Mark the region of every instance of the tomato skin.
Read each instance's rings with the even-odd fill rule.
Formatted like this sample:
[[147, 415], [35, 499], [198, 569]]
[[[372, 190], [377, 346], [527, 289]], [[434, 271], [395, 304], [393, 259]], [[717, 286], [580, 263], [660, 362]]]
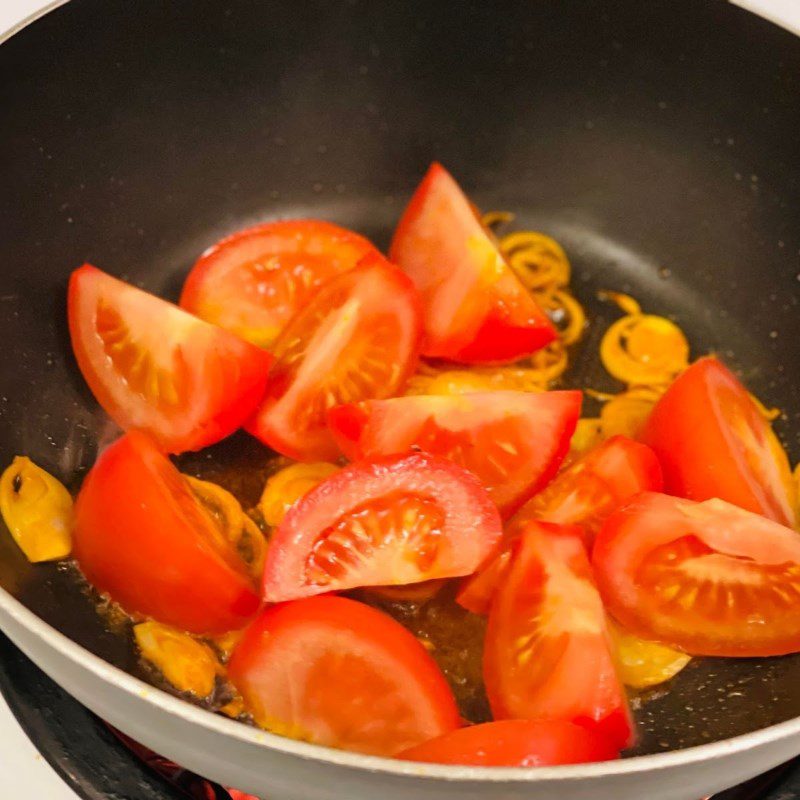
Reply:
[[253, 226], [236, 232], [222, 239], [203, 253], [188, 275], [181, 294], [180, 305], [188, 311], [262, 347], [271, 345], [296, 311], [306, 305], [323, 282], [354, 267], [366, 254], [378, 252], [370, 242], [358, 234], [323, 220], [302, 219], [274, 221]]
[[337, 596], [321, 596], [276, 605], [265, 609], [245, 633], [229, 661], [229, 675], [258, 724], [280, 733], [294, 735], [316, 743], [361, 752], [391, 756], [421, 742], [456, 729], [461, 723], [453, 694], [439, 668], [417, 639], [391, 617], [359, 602]]
[[554, 327], [502, 258], [497, 246], [482, 225], [475, 209], [453, 178], [440, 164], [434, 162], [413, 195], [397, 227], [390, 249], [390, 258], [410, 275], [420, 290], [425, 308], [425, 336], [422, 349], [423, 355], [467, 363], [499, 363], [511, 361], [532, 353], [554, 340], [557, 335]]
[[602, 601], [595, 585], [579, 527], [529, 522], [513, 546], [511, 561], [505, 581], [496, 591], [489, 615], [483, 661], [484, 681], [494, 719], [553, 719], [570, 721], [589, 728], [608, 738], [613, 745], [623, 748], [632, 744], [633, 726], [625, 693], [616, 671], [608, 626]]
[[635, 635], [664, 643], [693, 655], [748, 657], [781, 655], [800, 651], [800, 621], [794, 611], [795, 598], [800, 594], [800, 537], [794, 530], [716, 498], [700, 503], [656, 493], [642, 493], [607, 519], [595, 544], [593, 562], [596, 578], [610, 613]]
[[101, 454], [84, 481], [75, 503], [74, 555], [87, 580], [101, 592], [107, 593], [128, 612], [142, 614], [174, 627], [196, 634], [219, 634], [242, 627], [254, 616], [260, 604], [258, 593], [243, 561], [215, 529], [211, 519], [203, 512], [180, 473], [145, 434], [130, 432], [112, 444]]
[[565, 457], [580, 412], [582, 396], [578, 391], [544, 392], [539, 394], [509, 391], [471, 393], [461, 396], [411, 396], [339, 406], [328, 412], [328, 423], [343, 453], [352, 460], [375, 457], [419, 449], [450, 459], [472, 471], [480, 478], [503, 515], [508, 516], [525, 500], [548, 483]]
[[404, 760], [431, 763], [485, 766], [532, 767], [587, 763], [618, 759], [619, 752], [603, 737], [597, 733], [569, 722], [558, 720], [501, 720], [462, 728], [400, 753], [397, 758]]
[[647, 446], [622, 436], [615, 436], [593, 449], [554, 478], [545, 489], [533, 497], [516, 513], [507, 526], [505, 538], [496, 555], [487, 561], [476, 574], [465, 579], [456, 598], [458, 603], [473, 613], [484, 614], [488, 611], [495, 588], [503, 577], [508, 561], [507, 547], [529, 521], [539, 520], [568, 525], [580, 525], [587, 547], [591, 547], [595, 535], [606, 518], [618, 507], [643, 491], [660, 491], [662, 487], [661, 469], [655, 454]]
[[[485, 558], [503, 534], [498, 511], [475, 476], [449, 461], [422, 453], [355, 462], [319, 484], [288, 510], [267, 551], [262, 594], [267, 602], [279, 602], [326, 592], [369, 586], [401, 585], [468, 574]], [[416, 527], [409, 530], [406, 523], [409, 515]]]
[[[99, 404], [122, 429], [142, 429], [152, 436], [164, 451], [175, 453], [200, 449], [233, 433], [247, 420], [263, 397], [272, 360], [270, 354], [221, 329], [196, 318], [176, 306], [86, 264], [71, 274], [68, 293], [68, 318], [73, 349], [82, 374]], [[114, 366], [115, 357], [121, 366]]]
[[663, 466], [666, 491], [671, 494], [699, 501], [716, 497], [789, 526], [796, 523], [794, 489], [787, 457], [771, 429], [745, 388], [719, 360], [712, 356], [700, 359], [679, 376], [657, 403], [645, 427], [642, 438], [655, 451]]
[[299, 461], [329, 461], [338, 458], [338, 448], [326, 423], [327, 412], [332, 407], [343, 403], [392, 396], [416, 368], [421, 334], [421, 311], [419, 297], [409, 278], [378, 254], [369, 255], [354, 268], [325, 283], [310, 302], [293, 318], [274, 346], [276, 359], [263, 403], [246, 428], [267, 445], [282, 454]]

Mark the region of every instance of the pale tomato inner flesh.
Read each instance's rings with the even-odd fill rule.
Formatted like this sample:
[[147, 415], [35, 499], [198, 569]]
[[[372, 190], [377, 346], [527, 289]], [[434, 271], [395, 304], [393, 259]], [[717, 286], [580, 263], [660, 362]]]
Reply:
[[477, 428], [471, 436], [467, 437], [462, 430], [452, 431], [440, 426], [435, 419], [431, 418], [424, 424], [415, 440], [417, 445], [423, 450], [436, 453], [454, 462], [476, 474], [491, 494], [498, 486], [502, 486], [513, 474], [526, 454], [522, 452], [520, 444], [516, 440], [514, 423], [507, 427], [501, 424], [487, 425]]
[[[569, 644], [569, 634], [563, 630], [559, 630], [548, 624], [548, 613], [545, 608], [547, 600], [545, 589], [544, 572], [540, 564], [531, 565], [529, 575], [530, 583], [518, 590], [518, 601], [520, 613], [515, 626], [517, 633], [512, 642], [509, 655], [516, 670], [524, 670], [526, 686], [535, 686], [543, 684], [553, 675]], [[554, 610], [552, 603], [549, 603], [551, 618]]]
[[101, 299], [97, 303], [95, 320], [96, 332], [102, 343], [103, 349], [119, 376], [123, 378], [131, 389], [165, 412], [177, 411], [188, 403], [190, 392], [190, 381], [185, 360], [179, 347], [169, 352], [168, 363], [163, 363], [164, 357], [158, 359], [149, 343], [137, 341], [120, 313]]
[[327, 411], [334, 406], [356, 401], [375, 394], [375, 388], [398, 383], [401, 364], [386, 357], [387, 348], [398, 337], [397, 324], [393, 314], [370, 313], [369, 331], [365, 331], [359, 323], [363, 302], [352, 297], [332, 311], [321, 309], [317, 317], [307, 319], [305, 330], [292, 331], [295, 335], [282, 340], [274, 373], [277, 384], [291, 384], [290, 392], [299, 397], [295, 407], [295, 424], [304, 429], [324, 425]]
[[727, 625], [734, 629], [741, 625], [744, 613], [748, 624], [779, 624], [782, 616], [794, 613], [800, 600], [800, 565], [794, 563], [760, 564], [747, 557], [720, 553], [710, 548], [696, 536], [688, 535], [654, 549], [644, 558], [637, 571], [636, 582], [647, 590], [651, 602], [659, 612], [673, 618], [689, 617], [693, 628], [704, 624], [722, 629]]
[[258, 255], [228, 271], [225, 280], [228, 285], [221, 283], [218, 292], [208, 292], [203, 295], [199, 310], [201, 316], [222, 319], [228, 328], [258, 345], [266, 346], [271, 343], [294, 312], [305, 304], [311, 296], [312, 290], [328, 277], [338, 274], [338, 270], [328, 258], [307, 253], [281, 253], [267, 252]]
[[440, 554], [445, 518], [443, 511], [433, 498], [407, 493], [397, 492], [362, 504], [350, 510], [321, 532], [312, 546], [305, 565], [305, 580], [308, 585], [325, 586], [340, 581], [346, 576], [357, 574], [379, 574], [392, 575], [397, 584], [415, 581], [433, 568]]
[[608, 484], [585, 465], [579, 462], [559, 476], [527, 503], [514, 519], [515, 523], [535, 519], [541, 519], [560, 524], [582, 524], [594, 532], [599, 528], [603, 520], [617, 504], [617, 499]]

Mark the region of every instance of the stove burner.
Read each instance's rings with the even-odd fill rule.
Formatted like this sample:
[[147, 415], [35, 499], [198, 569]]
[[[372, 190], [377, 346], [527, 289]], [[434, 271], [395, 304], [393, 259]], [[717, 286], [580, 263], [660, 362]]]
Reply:
[[[82, 800], [96, 800], [100, 797], [124, 797], [130, 800], [259, 800], [232, 789], [226, 789], [198, 776], [155, 754], [104, 724], [54, 683], [4, 637], [0, 634], [0, 689], [20, 724], [42, 755]], [[800, 758], [739, 786], [703, 800], [787, 800], [800, 797]]]
[[260, 799], [233, 789], [226, 789], [183, 768], [171, 761], [153, 752], [106, 723], [108, 728], [130, 751], [187, 797], [193, 800], [258, 800]]

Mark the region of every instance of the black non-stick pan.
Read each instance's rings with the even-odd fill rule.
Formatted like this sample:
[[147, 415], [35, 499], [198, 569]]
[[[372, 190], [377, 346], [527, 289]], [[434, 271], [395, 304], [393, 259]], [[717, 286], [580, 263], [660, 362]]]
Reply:
[[[721, 0], [521, 0], [517, 2], [307, 2], [72, 0], [10, 38], [0, 48], [0, 173], [3, 177], [0, 264], [0, 464], [25, 453], [75, 487], [113, 430], [84, 386], [70, 353], [65, 323], [65, 286], [70, 271], [85, 260], [172, 299], [199, 252], [227, 232], [257, 221], [290, 216], [318, 216], [352, 227], [384, 246], [412, 188], [434, 158], [446, 164], [482, 208], [511, 209], [521, 227], [545, 231], [563, 243], [574, 265], [574, 290], [590, 311], [590, 333], [566, 383], [604, 389], [596, 363], [597, 343], [614, 311], [594, 300], [597, 290], [608, 287], [631, 293], [650, 311], [675, 318], [693, 343], [693, 355], [717, 351], [761, 398], [785, 411], [777, 426], [794, 462], [800, 449], [800, 39]], [[64, 687], [126, 731], [199, 771], [255, 791], [271, 787], [276, 797], [549, 797], [618, 797], [647, 787], [650, 798], [692, 798], [736, 782], [800, 751], [800, 657], [762, 660], [697, 660], [638, 711], [640, 745], [618, 764], [530, 771], [400, 765], [291, 742], [218, 718], [137, 682], [137, 661], [126, 638], [106, 629], [85, 591], [67, 570], [27, 564], [6, 534], [0, 537], [0, 626]], [[267, 452], [243, 434], [217, 453], [222, 460], [234, 452], [257, 476]], [[203, 457], [183, 464], [202, 473]]]

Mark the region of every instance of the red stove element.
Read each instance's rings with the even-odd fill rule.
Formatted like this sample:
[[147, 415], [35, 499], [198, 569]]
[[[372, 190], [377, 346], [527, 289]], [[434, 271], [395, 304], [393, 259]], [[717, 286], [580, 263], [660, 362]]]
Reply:
[[[151, 768], [192, 800], [268, 800], [268, 798], [257, 798], [234, 789], [222, 787], [189, 771], [149, 750], [112, 727], [108, 726], [112, 733]], [[700, 800], [762, 800], [770, 789], [774, 789], [792, 769], [798, 765], [796, 760], [780, 766], [749, 781], [715, 795], [706, 797]]]
[[123, 744], [152, 769], [173, 785], [189, 798], [193, 800], [268, 800], [265, 798], [258, 798], [235, 789], [225, 788], [184, 769], [173, 762], [151, 751], [111, 726], [107, 725], [109, 729]]

